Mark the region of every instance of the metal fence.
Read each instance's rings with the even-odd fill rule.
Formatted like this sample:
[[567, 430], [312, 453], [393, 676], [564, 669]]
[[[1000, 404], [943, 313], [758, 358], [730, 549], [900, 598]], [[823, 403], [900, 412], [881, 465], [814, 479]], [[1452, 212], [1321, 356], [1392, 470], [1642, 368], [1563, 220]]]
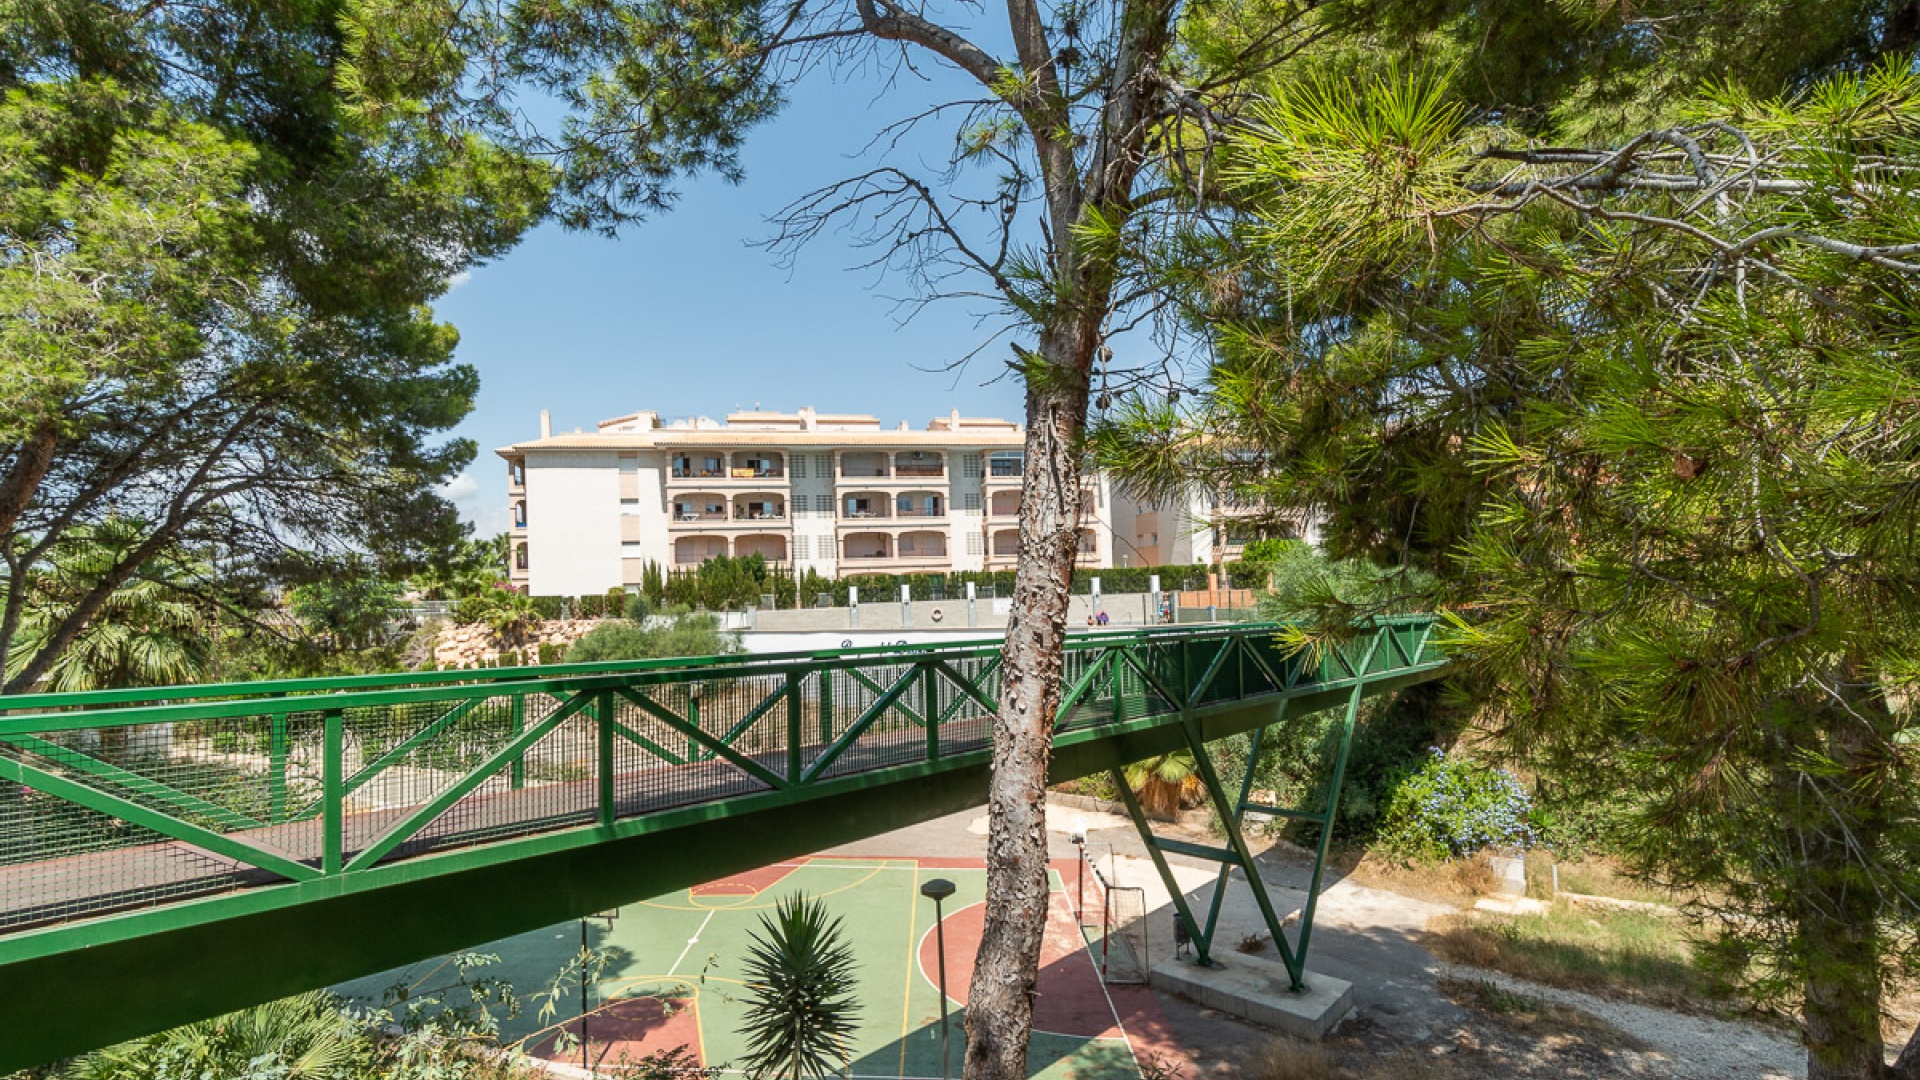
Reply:
[[[758, 793], [803, 791], [847, 776], [978, 754], [988, 746], [1000, 682], [999, 643], [958, 646], [870, 648], [817, 654], [593, 664], [6, 698], [0, 716], [0, 933], [238, 889], [353, 874], [396, 860]], [[1061, 730], [1159, 716], [1229, 700], [1287, 691], [1305, 682], [1353, 680], [1364, 655], [1400, 667], [1425, 663], [1430, 619], [1401, 619], [1306, 663], [1276, 646], [1272, 625], [1085, 635], [1067, 646], [1058, 723]], [[1391, 647], [1367, 653], [1376, 637]]]

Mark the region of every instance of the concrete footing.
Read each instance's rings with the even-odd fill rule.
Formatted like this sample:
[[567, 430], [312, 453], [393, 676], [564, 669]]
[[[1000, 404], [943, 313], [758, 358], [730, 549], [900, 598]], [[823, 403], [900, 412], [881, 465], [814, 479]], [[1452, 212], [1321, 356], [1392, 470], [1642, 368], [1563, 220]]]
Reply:
[[1162, 991], [1182, 995], [1206, 1007], [1279, 1030], [1298, 1038], [1317, 1041], [1329, 1032], [1352, 1008], [1352, 984], [1308, 970], [1304, 977], [1305, 987], [1298, 992], [1290, 990], [1286, 969], [1280, 962], [1237, 952], [1224, 957], [1215, 956], [1216, 967], [1202, 967], [1185, 960], [1171, 959], [1155, 964], [1151, 973], [1152, 986]]

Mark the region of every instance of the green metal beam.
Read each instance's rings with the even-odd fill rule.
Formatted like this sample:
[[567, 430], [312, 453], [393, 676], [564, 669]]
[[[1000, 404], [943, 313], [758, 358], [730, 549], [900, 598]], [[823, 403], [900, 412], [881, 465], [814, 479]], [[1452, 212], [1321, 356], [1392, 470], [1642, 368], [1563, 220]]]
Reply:
[[68, 769], [84, 773], [98, 780], [167, 806], [177, 812], [202, 819], [214, 826], [229, 830], [240, 830], [263, 827], [264, 823], [153, 779], [102, 761], [87, 754], [32, 735], [7, 736], [4, 741]]
[[[284, 688], [242, 701], [197, 701], [0, 716], [0, 737], [171, 720], [266, 717], [272, 728], [270, 789], [283, 786], [291, 753], [289, 713], [320, 714], [324, 849], [318, 868], [282, 859], [292, 881], [0, 935], [0, 984], [35, 986], [35, 995], [0, 995], [0, 1031], [32, 1031], [28, 1041], [0, 1040], [0, 1072], [171, 1024], [539, 926], [979, 803], [991, 748], [949, 754], [938, 722], [926, 725], [925, 759], [829, 776], [827, 772], [922, 680], [917, 716], [945, 721], [993, 711], [982, 686], [996, 668], [991, 645], [951, 649], [841, 651], [800, 662], [756, 663], [727, 659], [625, 670], [523, 669], [523, 677], [382, 689], [353, 680], [332, 693], [310, 681], [292, 698]], [[1255, 690], [1243, 680], [1248, 663], [1282, 687], [1266, 655], [1272, 627], [1099, 635], [1069, 648], [1093, 653], [1073, 688], [1083, 696], [1104, 682], [1114, 694], [1114, 718], [1057, 733], [1051, 777], [1061, 781], [1265, 726], [1283, 706], [1298, 715], [1437, 677], [1445, 660], [1426, 657], [1425, 622], [1403, 619], [1376, 632], [1399, 634], [1378, 672], [1372, 654], [1323, 661], [1309, 677], [1297, 661], [1285, 664], [1292, 686]], [[349, 861], [345, 860], [344, 718], [348, 709], [439, 703], [445, 708], [430, 725], [448, 729], [460, 711], [501, 696], [512, 700], [515, 737]], [[591, 715], [597, 728], [596, 818], [592, 823], [384, 861], [406, 839], [504, 769], [521, 785], [526, 751], [572, 714]], [[668, 767], [683, 761], [616, 716], [616, 696], [767, 787], [763, 790], [621, 819], [613, 802], [614, 739], [626, 739]], [[651, 687], [771, 676], [783, 684], [720, 737], [652, 699]], [[863, 668], [904, 670], [806, 769], [800, 768], [803, 679], [820, 679], [821, 722], [830, 724], [832, 673], [880, 686]], [[126, 803], [77, 779], [45, 774], [0, 755], [0, 776], [122, 817], [144, 812], [169, 835], [263, 865], [240, 841]], [[783, 698], [788, 703], [786, 776], [730, 745]], [[127, 1007], [109, 1021], [81, 1004], [108, 980]], [[555, 696], [566, 704], [535, 725], [526, 723], [530, 695]], [[1209, 849], [1211, 857], [1251, 863], [1244, 850]], [[961, 691], [943, 709], [938, 684], [944, 677]], [[955, 664], [979, 659], [985, 668], [970, 681]], [[370, 929], [384, 911], [402, 926]], [[1149, 685], [1166, 706], [1140, 694]]]
[[0, 778], [59, 797], [171, 838], [186, 842], [296, 881], [319, 877], [321, 872], [298, 862], [106, 792], [99, 791], [8, 757], [0, 756]]

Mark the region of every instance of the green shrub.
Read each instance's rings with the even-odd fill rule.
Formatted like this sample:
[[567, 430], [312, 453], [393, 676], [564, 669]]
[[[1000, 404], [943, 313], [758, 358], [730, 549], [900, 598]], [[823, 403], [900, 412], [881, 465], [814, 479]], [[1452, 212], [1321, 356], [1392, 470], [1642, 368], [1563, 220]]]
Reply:
[[621, 608], [622, 617], [628, 621], [641, 622], [653, 614], [657, 605], [643, 593], [625, 595]]
[[735, 635], [720, 630], [717, 617], [697, 614], [679, 614], [662, 623], [650, 625], [624, 620], [609, 620], [594, 628], [575, 642], [567, 651], [566, 660], [571, 663], [599, 662], [670, 657], [725, 655], [740, 650]]
[[1379, 841], [1387, 850], [1401, 857], [1437, 861], [1473, 853], [1487, 847], [1525, 846], [1534, 839], [1530, 822], [1531, 798], [1514, 775], [1463, 757], [1451, 757], [1437, 747], [1430, 749], [1429, 758], [1396, 785], [1382, 815]]

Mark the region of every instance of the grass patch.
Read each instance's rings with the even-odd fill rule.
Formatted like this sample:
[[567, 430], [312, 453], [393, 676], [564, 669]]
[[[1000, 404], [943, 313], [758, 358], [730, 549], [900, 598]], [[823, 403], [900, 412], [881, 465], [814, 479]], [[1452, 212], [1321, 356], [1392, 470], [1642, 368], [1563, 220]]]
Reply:
[[1671, 892], [1631, 879], [1612, 861], [1601, 859], [1563, 862], [1558, 865], [1559, 887], [1562, 892], [1609, 897], [1624, 900], [1677, 906], [1679, 899]]
[[1468, 905], [1475, 899], [1494, 893], [1497, 882], [1486, 853], [1442, 862], [1403, 862], [1373, 852], [1353, 851], [1335, 857], [1332, 861], [1337, 872], [1359, 884], [1438, 903]]
[[1585, 910], [1561, 902], [1540, 915], [1506, 917], [1481, 913], [1441, 917], [1429, 925], [1427, 946], [1436, 955], [1451, 962], [1502, 972], [1544, 984], [1676, 1008], [1720, 1012], [1737, 1003], [1727, 985], [1696, 968], [1684, 925], [1671, 917], [1636, 911]]

